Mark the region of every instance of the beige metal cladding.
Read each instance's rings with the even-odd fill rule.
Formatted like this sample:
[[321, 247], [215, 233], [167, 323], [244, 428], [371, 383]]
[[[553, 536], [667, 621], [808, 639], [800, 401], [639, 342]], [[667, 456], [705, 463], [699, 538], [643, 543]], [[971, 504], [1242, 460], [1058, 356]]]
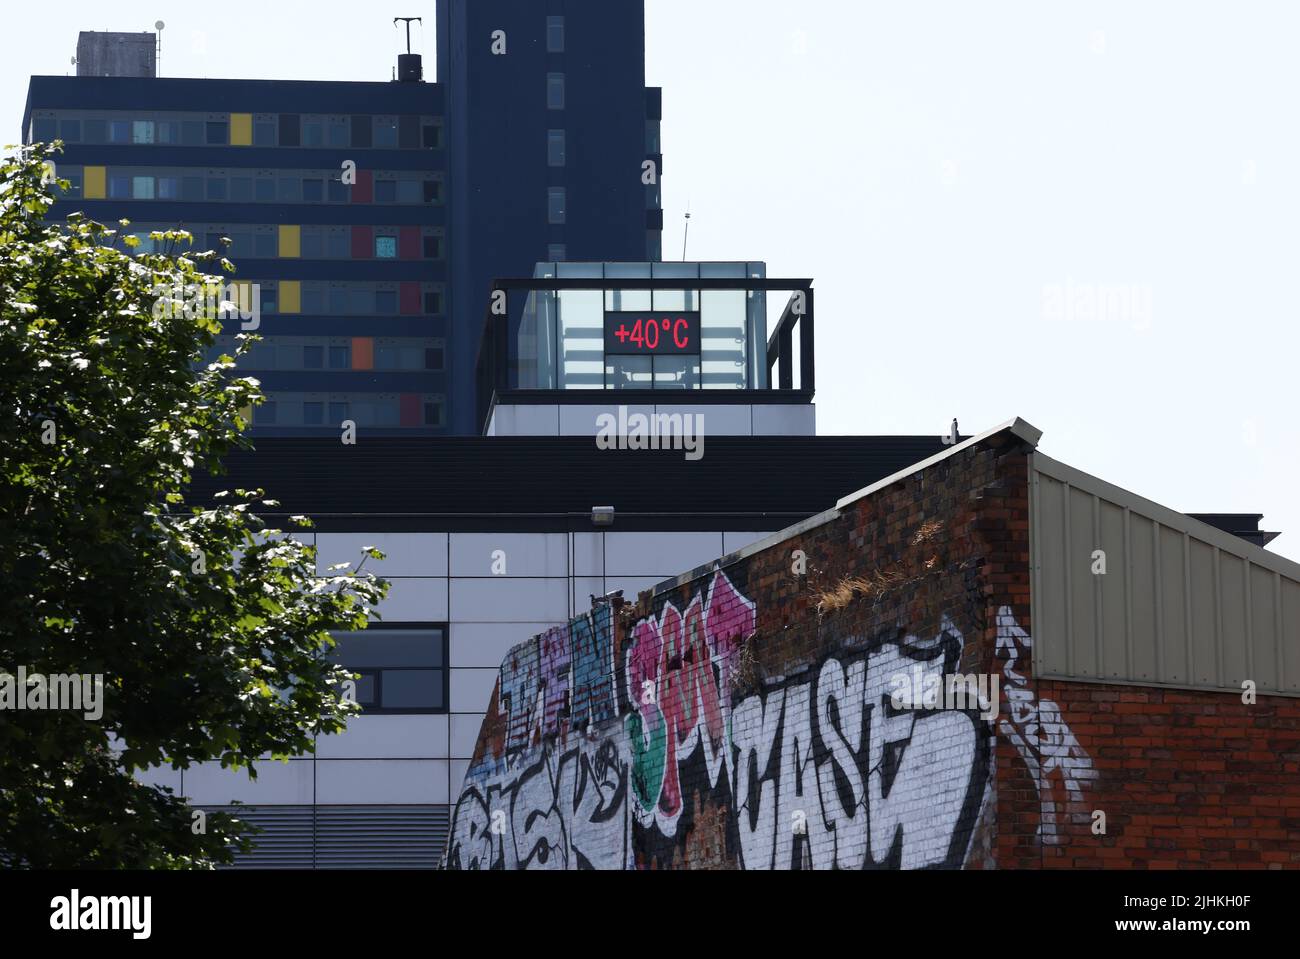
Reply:
[[1031, 594], [1035, 673], [1041, 677], [1241, 692], [1245, 680], [1253, 680], [1258, 693], [1300, 696], [1300, 565], [1035, 452], [1030, 457]]

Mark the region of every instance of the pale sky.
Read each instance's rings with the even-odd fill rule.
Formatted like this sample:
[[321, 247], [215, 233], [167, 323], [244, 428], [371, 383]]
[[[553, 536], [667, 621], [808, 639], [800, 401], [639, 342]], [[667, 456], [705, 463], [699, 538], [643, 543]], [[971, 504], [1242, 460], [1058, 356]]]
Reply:
[[[689, 259], [766, 260], [771, 276], [811, 276], [817, 289], [818, 432], [830, 434], [941, 433], [955, 415], [969, 434], [1019, 415], [1044, 431], [1043, 452], [1179, 511], [1264, 512], [1264, 527], [1284, 531], [1272, 549], [1300, 561], [1300, 421], [1297, 417], [1298, 301], [1291, 282], [1300, 258], [1300, 132], [1295, 101], [1300, 90], [1300, 4], [1289, 2], [894, 0], [647, 0], [647, 83], [664, 87], [665, 257], [680, 258], [684, 210], [692, 209]], [[231, 0], [214, 9], [168, 2], [109, 5], [70, 0], [57, 7], [9, 6], [0, 40], [5, 141], [17, 139], [29, 74], [68, 72], [78, 29], [145, 30], [164, 19], [162, 75], [388, 80], [399, 42], [391, 16], [424, 14], [426, 74], [433, 77], [434, 5], [279, 4]]]

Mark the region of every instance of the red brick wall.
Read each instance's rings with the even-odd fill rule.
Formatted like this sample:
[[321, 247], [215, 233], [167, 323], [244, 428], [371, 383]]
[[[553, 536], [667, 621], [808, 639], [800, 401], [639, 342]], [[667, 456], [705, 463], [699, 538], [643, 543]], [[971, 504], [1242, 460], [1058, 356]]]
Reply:
[[[671, 590], [600, 608], [509, 653], [454, 813], [447, 864], [460, 868], [972, 868], [1129, 865], [1282, 865], [1296, 861], [1300, 814], [1296, 703], [1288, 699], [1246, 708], [1235, 696], [1037, 681], [1032, 674], [1027, 450], [1006, 432], [847, 506], [841, 514], [754, 555], [701, 570]], [[889, 700], [900, 676], [922, 682], [955, 672], [983, 679], [998, 696], [996, 717], [972, 702], [948, 709], [901, 709]], [[1093, 833], [1094, 810], [1106, 813], [1106, 833]]]

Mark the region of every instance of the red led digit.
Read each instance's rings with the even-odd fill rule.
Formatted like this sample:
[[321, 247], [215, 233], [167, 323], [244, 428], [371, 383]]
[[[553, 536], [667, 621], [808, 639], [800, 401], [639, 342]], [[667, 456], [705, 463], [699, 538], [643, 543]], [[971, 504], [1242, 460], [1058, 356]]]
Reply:
[[689, 344], [689, 322], [684, 318], [679, 318], [673, 326], [673, 341], [676, 347], [681, 350], [685, 350]]
[[[659, 343], [659, 326], [652, 321], [646, 323], [645, 332], [645, 346], [647, 350], [653, 351], [657, 350]], [[653, 343], [652, 338], [651, 334], [653, 334]]]

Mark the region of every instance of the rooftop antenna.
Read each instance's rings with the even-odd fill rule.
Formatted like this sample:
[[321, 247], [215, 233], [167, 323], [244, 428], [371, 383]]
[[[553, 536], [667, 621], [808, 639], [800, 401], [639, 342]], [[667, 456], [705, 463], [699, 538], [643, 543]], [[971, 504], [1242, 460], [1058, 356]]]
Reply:
[[404, 22], [406, 33], [406, 52], [411, 54], [410, 37], [410, 22], [414, 21], [422, 23], [422, 17], [395, 17], [393, 21], [395, 25], [397, 22]]
[[688, 201], [688, 207], [685, 216], [685, 225], [683, 241], [683, 246], [682, 261], [686, 262], [686, 256], [687, 242], [689, 231], [689, 222], [691, 217], [689, 199]]
[[165, 27], [165, 22], [160, 19], [155, 22], [155, 28], [157, 32], [156, 58], [155, 75], [156, 77], [161, 75], [161, 50], [162, 32]]

